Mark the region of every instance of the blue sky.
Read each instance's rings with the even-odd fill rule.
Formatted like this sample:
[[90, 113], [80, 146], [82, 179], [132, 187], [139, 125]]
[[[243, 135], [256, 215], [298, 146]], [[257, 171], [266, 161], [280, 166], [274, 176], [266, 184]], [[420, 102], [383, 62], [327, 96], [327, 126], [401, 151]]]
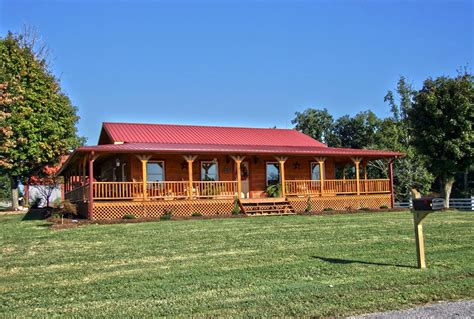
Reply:
[[295, 111], [301, 111], [308, 107], [327, 108], [336, 117], [370, 109], [380, 116], [388, 116], [388, 108], [383, 101], [386, 90], [394, 88], [400, 75], [404, 75], [417, 87], [429, 76], [454, 75], [459, 67], [473, 62], [474, 18], [473, 1], [119, 1], [44, 1], [0, 0], [0, 35], [5, 35], [8, 30], [18, 32], [24, 24], [34, 26], [51, 49], [53, 71], [61, 80], [63, 89], [79, 109], [79, 132], [88, 138], [88, 144], [96, 144], [101, 122], [112, 121], [270, 127], [289, 128]]

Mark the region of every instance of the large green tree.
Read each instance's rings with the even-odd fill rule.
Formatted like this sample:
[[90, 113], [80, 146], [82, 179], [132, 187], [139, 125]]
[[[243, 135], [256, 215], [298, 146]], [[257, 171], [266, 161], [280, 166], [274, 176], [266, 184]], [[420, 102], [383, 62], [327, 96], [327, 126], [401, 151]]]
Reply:
[[371, 111], [360, 112], [353, 116], [345, 115], [337, 119], [334, 124], [330, 136], [329, 145], [335, 147], [364, 148], [368, 148], [376, 143], [379, 129], [382, 121]]
[[304, 133], [305, 134], [310, 136], [317, 140], [327, 144], [331, 140], [331, 136], [332, 132], [334, 119], [329, 113], [326, 108], [322, 109], [309, 108], [301, 112], [296, 112], [295, 117], [292, 121], [292, 124], [295, 124], [295, 129]]
[[454, 78], [444, 76], [425, 80], [422, 89], [416, 95], [413, 106], [408, 112], [408, 117], [413, 138], [411, 142], [421, 154], [427, 158], [431, 170], [440, 180], [445, 201], [447, 207], [449, 207], [449, 199], [456, 172], [463, 171], [472, 167], [474, 154], [474, 133], [473, 129], [474, 113], [474, 95], [473, 76], [465, 71]]
[[373, 148], [387, 149], [405, 153], [405, 156], [397, 160], [394, 166], [394, 182], [395, 194], [398, 200], [405, 200], [409, 198], [413, 189], [415, 189], [423, 194], [430, 191], [433, 180], [433, 176], [428, 169], [425, 157], [419, 154], [415, 148], [411, 145], [412, 135], [409, 129], [408, 114], [412, 107], [416, 92], [411, 85], [407, 82], [406, 78], [402, 76], [398, 81], [396, 91], [389, 91], [383, 100], [389, 104], [391, 111], [391, 116], [384, 119], [380, 126], [377, 142], [373, 146]]
[[59, 82], [49, 69], [43, 55], [44, 47], [37, 49], [35, 39], [24, 35], [15, 35], [10, 33], [5, 37], [0, 39], [0, 82], [3, 86], [6, 94], [12, 99], [11, 103], [2, 103], [0, 114], [9, 114], [3, 118], [2, 125], [10, 130], [9, 134], [2, 134], [0, 150], [0, 174], [6, 175], [10, 178], [12, 193], [12, 204], [15, 209], [18, 204], [18, 187], [20, 182], [40, 172], [45, 165], [53, 165], [59, 162], [61, 156], [68, 153], [71, 149], [80, 144], [82, 140], [77, 136], [76, 125], [79, 118], [76, 114], [76, 109], [71, 103], [68, 97], [61, 91]]

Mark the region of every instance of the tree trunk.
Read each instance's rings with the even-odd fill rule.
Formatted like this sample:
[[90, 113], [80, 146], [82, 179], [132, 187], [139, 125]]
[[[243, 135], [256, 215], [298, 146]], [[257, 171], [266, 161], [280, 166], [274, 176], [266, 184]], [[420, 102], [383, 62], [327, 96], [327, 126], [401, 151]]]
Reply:
[[455, 181], [455, 178], [452, 176], [448, 177], [444, 177], [442, 181], [443, 187], [443, 195], [445, 202], [445, 208], [449, 208], [449, 201], [452, 188], [453, 185]]
[[19, 204], [19, 181], [17, 178], [13, 177], [10, 178], [11, 184], [11, 206], [12, 210], [18, 210]]
[[27, 182], [24, 186], [24, 196], [23, 200], [24, 204], [25, 207], [29, 207], [29, 183]]

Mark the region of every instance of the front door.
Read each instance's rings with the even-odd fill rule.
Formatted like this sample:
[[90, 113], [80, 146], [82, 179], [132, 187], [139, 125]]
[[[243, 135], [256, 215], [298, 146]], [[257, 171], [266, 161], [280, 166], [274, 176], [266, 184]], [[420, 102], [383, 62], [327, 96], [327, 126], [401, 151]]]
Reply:
[[250, 175], [249, 162], [244, 160], [241, 164], [241, 178], [242, 192], [241, 197], [244, 198], [249, 198], [250, 190], [250, 181], [249, 183], [250, 178], [249, 173]]

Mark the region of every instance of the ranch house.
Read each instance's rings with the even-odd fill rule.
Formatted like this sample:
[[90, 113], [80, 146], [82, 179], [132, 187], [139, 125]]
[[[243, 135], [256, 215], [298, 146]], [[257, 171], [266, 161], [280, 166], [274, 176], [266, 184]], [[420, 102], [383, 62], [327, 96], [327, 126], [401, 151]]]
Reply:
[[[103, 123], [98, 145], [79, 147], [73, 151], [58, 173], [64, 177], [65, 198], [76, 204], [80, 213], [91, 219], [121, 218], [126, 214], [132, 214], [138, 218], [156, 218], [169, 211], [175, 216], [210, 215], [228, 215], [238, 206], [243, 214], [276, 214], [302, 212], [309, 207], [314, 211], [393, 207], [393, 160], [403, 154], [390, 151], [341, 148], [332, 148], [294, 129], [277, 129], [155, 124]], [[368, 179], [367, 164], [372, 161], [385, 161], [387, 169], [375, 179]]]

